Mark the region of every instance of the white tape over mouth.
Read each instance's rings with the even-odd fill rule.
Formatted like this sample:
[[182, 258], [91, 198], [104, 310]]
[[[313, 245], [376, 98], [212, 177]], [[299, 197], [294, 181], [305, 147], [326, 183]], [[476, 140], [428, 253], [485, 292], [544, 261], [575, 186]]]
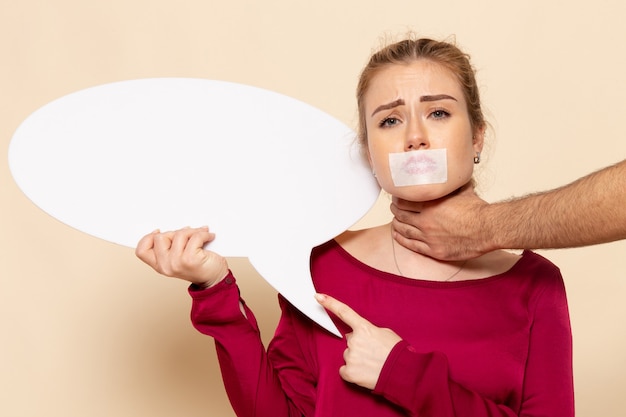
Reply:
[[438, 184], [447, 182], [447, 153], [445, 148], [439, 149], [421, 150], [389, 154], [389, 165], [393, 182], [395, 186], [410, 186], [415, 185]]

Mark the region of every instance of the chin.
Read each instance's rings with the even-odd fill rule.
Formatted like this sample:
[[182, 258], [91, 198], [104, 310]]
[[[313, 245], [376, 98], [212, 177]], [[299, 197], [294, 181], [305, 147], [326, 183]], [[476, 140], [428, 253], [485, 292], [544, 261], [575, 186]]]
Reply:
[[416, 202], [421, 202], [433, 200], [440, 198], [454, 191], [449, 189], [445, 184], [431, 184], [427, 185], [404, 186], [398, 187], [395, 186], [384, 190], [393, 196], [404, 200]]
[[393, 196], [407, 201], [420, 202], [429, 201], [439, 199], [453, 193], [465, 184], [453, 184], [449, 183], [421, 185], [403, 186], [382, 187], [385, 191]]

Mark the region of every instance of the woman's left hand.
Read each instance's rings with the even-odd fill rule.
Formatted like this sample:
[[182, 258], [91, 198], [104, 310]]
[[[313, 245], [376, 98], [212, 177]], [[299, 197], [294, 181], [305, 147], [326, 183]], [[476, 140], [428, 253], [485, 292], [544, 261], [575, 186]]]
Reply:
[[347, 348], [344, 353], [345, 364], [339, 370], [340, 375], [344, 380], [374, 390], [384, 364], [393, 347], [402, 339], [392, 330], [385, 328], [380, 328], [372, 324], [343, 303], [327, 295], [317, 294], [316, 299], [322, 306], [334, 314], [346, 324], [352, 328], [352, 333], [346, 334]]

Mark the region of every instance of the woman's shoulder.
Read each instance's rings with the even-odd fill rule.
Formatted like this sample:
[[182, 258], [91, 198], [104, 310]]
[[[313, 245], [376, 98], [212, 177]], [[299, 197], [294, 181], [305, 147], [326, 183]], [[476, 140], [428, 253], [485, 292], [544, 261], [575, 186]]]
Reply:
[[372, 243], [376, 246], [377, 242], [382, 242], [383, 237], [389, 238], [390, 236], [389, 225], [382, 225], [363, 229], [353, 230], [348, 230], [335, 237], [334, 240], [343, 248], [351, 252], [355, 250], [359, 251], [367, 247], [371, 247]]
[[476, 279], [505, 276], [514, 277], [520, 277], [527, 281], [534, 281], [533, 277], [541, 281], [549, 280], [552, 278], [557, 281], [562, 279], [559, 268], [549, 260], [538, 254], [529, 250], [520, 251], [496, 250], [485, 254], [475, 259], [468, 260], [465, 267], [467, 274], [464, 279]]
[[363, 229], [347, 231], [334, 238], [335, 242], [345, 251], [353, 257], [366, 264], [377, 268], [385, 270], [385, 268], [380, 268], [379, 264], [381, 259], [391, 259], [390, 243], [391, 239], [390, 225], [382, 225]]
[[503, 250], [497, 250], [495, 251], [489, 252], [477, 258], [471, 259], [467, 261], [465, 266], [466, 272], [466, 276], [476, 279], [501, 275], [513, 269], [522, 258], [522, 256], [518, 254]]

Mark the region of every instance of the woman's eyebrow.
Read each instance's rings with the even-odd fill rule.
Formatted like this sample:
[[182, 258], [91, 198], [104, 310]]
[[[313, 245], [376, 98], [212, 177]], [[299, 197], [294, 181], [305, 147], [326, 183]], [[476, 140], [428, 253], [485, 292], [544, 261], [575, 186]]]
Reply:
[[404, 105], [405, 103], [403, 99], [398, 99], [396, 100], [386, 104], [384, 104], [376, 108], [370, 116], [374, 116], [377, 112], [384, 110], [390, 109], [401, 105]]
[[455, 101], [459, 101], [457, 99], [453, 97], [446, 94], [440, 94], [438, 95], [425, 95], [420, 97], [420, 102], [426, 102], [437, 101], [446, 99], [450, 99]]

